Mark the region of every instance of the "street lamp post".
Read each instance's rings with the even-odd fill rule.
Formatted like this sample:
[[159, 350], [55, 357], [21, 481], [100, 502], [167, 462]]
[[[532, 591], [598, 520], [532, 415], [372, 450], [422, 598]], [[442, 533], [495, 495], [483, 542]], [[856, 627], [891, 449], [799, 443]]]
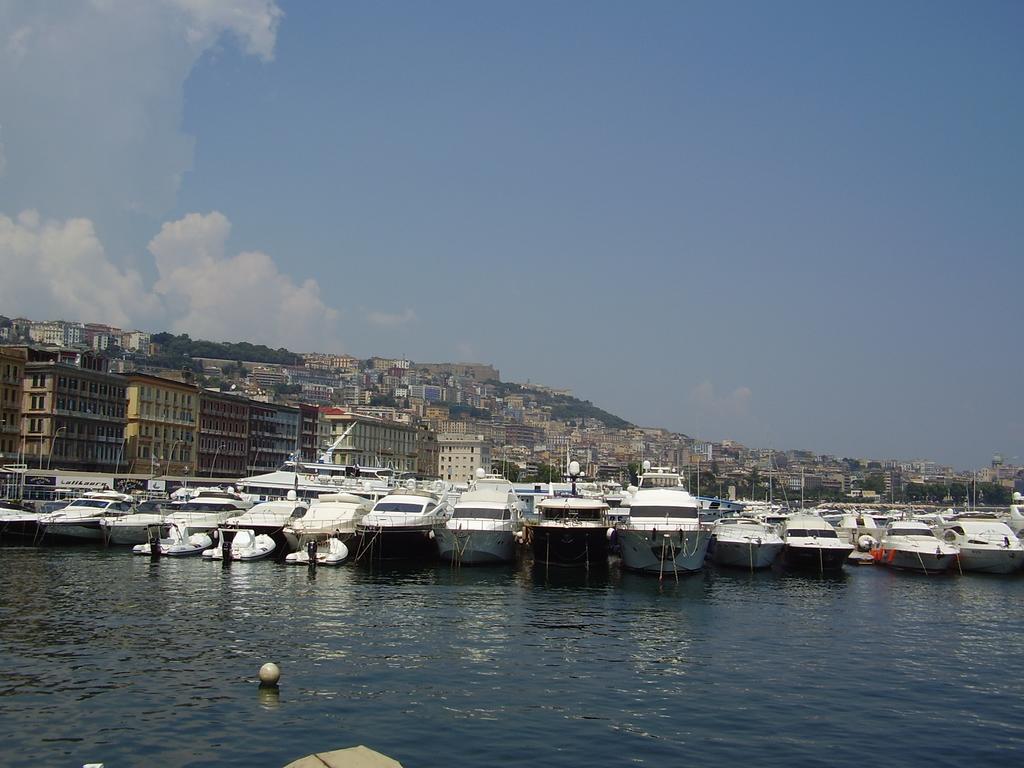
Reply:
[[178, 439], [172, 443], [172, 445], [165, 470], [165, 474], [170, 475], [170, 464], [172, 463], [174, 451], [177, 445], [184, 444], [184, 440]]
[[57, 439], [61, 432], [66, 431], [66, 426], [61, 426], [55, 430], [54, 434], [51, 440], [50, 452], [47, 457], [47, 470], [49, 470], [51, 465], [51, 461]]
[[123, 453], [125, 444], [127, 437], [122, 437], [120, 444], [115, 470], [116, 475], [119, 471], [119, 467], [121, 462], [123, 458]]
[[216, 465], [220, 450], [226, 446], [223, 442], [219, 443], [215, 451], [214, 458], [210, 470], [209, 476], [213, 478], [213, 473]]

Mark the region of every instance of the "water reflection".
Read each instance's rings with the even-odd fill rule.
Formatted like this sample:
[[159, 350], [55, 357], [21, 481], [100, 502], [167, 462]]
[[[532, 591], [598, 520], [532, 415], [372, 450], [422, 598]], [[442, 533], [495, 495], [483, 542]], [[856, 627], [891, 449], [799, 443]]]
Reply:
[[[597, 763], [686, 763], [698, 755], [704, 766], [734, 765], [757, 754], [759, 763], [860, 765], [863, 744], [883, 740], [897, 727], [907, 736], [889, 755], [900, 764], [919, 765], [951, 716], [968, 726], [944, 752], [950, 762], [981, 761], [1024, 747], [1024, 685], [1014, 673], [1024, 631], [1016, 606], [1024, 579], [905, 579], [887, 570], [866, 568], [834, 578], [776, 573], [711, 570], [675, 581], [605, 569], [538, 569], [527, 563], [502, 568], [309, 569], [265, 562], [235, 563], [225, 569], [196, 559], [139, 559], [114, 550], [0, 550], [0, 690], [6, 739], [0, 746], [0, 765], [107, 763], [111, 764], [250, 765], [257, 747], [259, 764], [280, 764], [320, 749], [367, 742], [411, 765], [550, 765], [559, 768]], [[255, 673], [268, 658], [280, 661], [283, 685], [275, 697], [256, 688]], [[856, 712], [858, 739], [849, 739], [849, 712]], [[731, 724], [743, 719], [742, 739]]]

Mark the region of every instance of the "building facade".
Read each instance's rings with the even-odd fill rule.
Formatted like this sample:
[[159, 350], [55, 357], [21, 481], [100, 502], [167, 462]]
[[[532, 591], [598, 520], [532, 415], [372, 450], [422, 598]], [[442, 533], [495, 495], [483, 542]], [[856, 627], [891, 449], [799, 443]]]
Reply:
[[22, 401], [21, 434], [26, 464], [57, 468], [90, 471], [114, 471], [125, 465], [126, 390], [123, 378], [109, 372], [109, 360], [86, 353], [76, 357], [78, 365], [61, 361], [60, 357], [30, 350], [24, 368]]
[[16, 462], [21, 452], [20, 432], [21, 428], [22, 399], [24, 370], [27, 360], [27, 350], [22, 347], [0, 348], [0, 457], [5, 463]]
[[324, 434], [329, 445], [335, 444], [340, 436], [345, 438], [335, 448], [332, 460], [335, 464], [393, 468], [397, 473], [415, 473], [417, 469], [417, 429], [415, 425], [379, 419], [368, 416], [354, 414], [346, 410], [337, 408], [326, 408], [321, 410], [321, 418], [325, 425]]
[[193, 383], [139, 373], [126, 374], [128, 407], [126, 432], [128, 461], [134, 473], [185, 475], [195, 470], [196, 464], [196, 437], [199, 408], [199, 389]]
[[199, 416], [196, 448], [198, 476], [240, 478], [248, 474], [248, 460], [250, 409], [250, 401], [244, 397], [214, 390], [204, 389], [199, 391]]
[[319, 409], [316, 405], [304, 404], [298, 405], [300, 416], [299, 443], [299, 457], [302, 462], [316, 462], [320, 446], [319, 423]]
[[249, 428], [248, 469], [250, 474], [273, 471], [297, 453], [300, 424], [300, 411], [295, 407], [252, 401], [250, 405]]
[[437, 436], [439, 465], [439, 474], [442, 479], [457, 483], [467, 483], [473, 478], [476, 468], [481, 467], [490, 472], [491, 464], [491, 456], [490, 447], [485, 437], [477, 434], [442, 433]]

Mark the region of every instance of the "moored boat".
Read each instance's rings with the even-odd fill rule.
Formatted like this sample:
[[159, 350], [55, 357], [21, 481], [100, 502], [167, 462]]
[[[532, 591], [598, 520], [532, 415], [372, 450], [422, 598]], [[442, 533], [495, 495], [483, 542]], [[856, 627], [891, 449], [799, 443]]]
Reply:
[[710, 529], [700, 523], [701, 501], [686, 490], [680, 475], [664, 468], [652, 468], [645, 462], [645, 472], [640, 478], [640, 485], [629, 500], [627, 518], [614, 527], [624, 569], [662, 575], [677, 575], [696, 572], [702, 569], [710, 540]]
[[963, 571], [1002, 574], [1012, 573], [1024, 567], [1024, 545], [1005, 522], [999, 520], [961, 519], [947, 524], [941, 534], [942, 540], [960, 550], [958, 557], [960, 567]]
[[388, 560], [434, 560], [438, 555], [434, 537], [434, 528], [444, 523], [452, 513], [446, 488], [435, 492], [408, 487], [393, 492], [377, 501], [370, 512], [356, 524], [356, 532], [353, 539], [354, 557], [357, 562]]
[[151, 533], [151, 539], [145, 543], [134, 546], [132, 552], [139, 555], [178, 557], [199, 555], [214, 546], [214, 540], [208, 531], [192, 531], [176, 524], [170, 524], [167, 537], [159, 537], [157, 533], [161, 526], [155, 526]]
[[355, 534], [357, 524], [372, 508], [372, 502], [364, 497], [348, 493], [321, 494], [302, 517], [293, 517], [283, 531], [290, 552], [301, 552], [309, 541], [320, 541], [333, 537], [348, 543]]
[[870, 552], [876, 563], [898, 569], [921, 572], [927, 574], [947, 572], [957, 562], [958, 548], [939, 539], [931, 528], [923, 522], [912, 520], [899, 520], [888, 524], [877, 546]]
[[481, 564], [511, 562], [515, 557], [517, 546], [517, 536], [522, 526], [523, 504], [515, 493], [512, 483], [500, 475], [487, 475], [481, 467], [469, 489], [460, 496], [449, 519], [434, 529], [439, 554], [442, 560], [458, 564]]
[[13, 501], [0, 501], [0, 541], [11, 542], [30, 542], [35, 541], [39, 534], [39, 521], [42, 515], [29, 507]]
[[306, 546], [286, 555], [285, 564], [308, 565], [313, 564], [317, 565], [334, 566], [341, 565], [348, 559], [350, 552], [345, 543], [333, 536], [319, 541], [308, 539]]
[[80, 497], [72, 500], [64, 507], [53, 513], [40, 517], [39, 521], [40, 535], [39, 540], [45, 543], [103, 543], [103, 535], [102, 520], [126, 516], [133, 513], [135, 508], [132, 496], [112, 491], [106, 490], [87, 493]]
[[530, 547], [536, 564], [560, 566], [588, 566], [593, 563], [606, 563], [608, 554], [609, 523], [607, 503], [598, 498], [585, 498], [571, 496], [546, 498], [536, 504], [538, 518], [525, 522], [525, 537]]
[[252, 529], [241, 529], [236, 531], [231, 539], [222, 541], [220, 546], [215, 546], [202, 552], [203, 558], [217, 560], [246, 561], [253, 561], [268, 558], [276, 551], [277, 547], [275, 540], [269, 535], [258, 533]]
[[785, 543], [775, 526], [752, 518], [723, 518], [715, 522], [712, 532], [713, 541], [711, 546], [712, 560], [716, 565], [749, 569], [758, 569], [770, 567], [783, 550]]
[[837, 531], [826, 521], [816, 515], [798, 514], [786, 518], [783, 523], [782, 536], [785, 544], [782, 554], [782, 561], [785, 567], [796, 570], [816, 571], [820, 573], [840, 571], [854, 548], [852, 544], [839, 538]]

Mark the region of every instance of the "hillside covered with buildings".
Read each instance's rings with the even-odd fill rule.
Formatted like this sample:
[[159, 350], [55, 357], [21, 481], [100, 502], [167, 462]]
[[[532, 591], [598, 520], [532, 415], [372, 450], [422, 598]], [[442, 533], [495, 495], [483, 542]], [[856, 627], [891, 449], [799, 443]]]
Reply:
[[806, 451], [751, 448], [729, 440], [711, 442], [661, 428], [636, 426], [566, 391], [539, 385], [501, 381], [499, 370], [486, 363], [420, 362], [406, 359], [295, 352], [246, 343], [209, 342], [167, 333], [150, 334], [97, 324], [0, 318], [0, 372], [3, 386], [0, 456], [4, 464], [158, 475], [194, 475], [228, 479], [269, 471], [293, 456], [312, 463], [330, 446], [335, 463], [393, 467], [398, 472], [465, 482], [479, 465], [519, 480], [559, 480], [568, 457], [580, 462], [588, 476], [629, 482], [641, 460], [688, 469], [693, 490], [712, 495], [750, 497], [899, 500], [962, 503], [969, 492], [990, 503], [1005, 503], [1024, 480], [1024, 470], [995, 459], [991, 466], [967, 475], [931, 462], [821, 456]]

